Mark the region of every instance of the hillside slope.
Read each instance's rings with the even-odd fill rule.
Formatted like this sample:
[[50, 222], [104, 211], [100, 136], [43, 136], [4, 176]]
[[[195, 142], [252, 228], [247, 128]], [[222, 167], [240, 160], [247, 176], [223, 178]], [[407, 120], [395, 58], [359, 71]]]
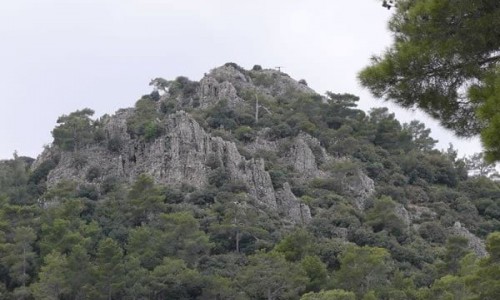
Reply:
[[471, 176], [474, 165], [458, 158], [452, 146], [444, 152], [433, 149], [436, 142], [422, 123], [416, 121], [401, 125], [386, 108], [376, 108], [367, 113], [356, 108], [357, 96], [329, 93], [323, 96], [310, 89], [304, 80], [296, 81], [284, 73], [256, 66], [246, 71], [232, 62], [209, 71], [198, 83], [181, 76], [171, 81], [159, 78], [152, 81], [153, 93], [141, 97], [133, 108], [119, 110], [113, 115], [92, 119], [93, 110], [85, 109], [60, 117], [52, 133], [55, 141], [34, 161], [19, 157], [0, 163], [0, 211], [4, 220], [0, 279], [5, 282], [5, 297], [66, 299], [318, 299], [434, 299], [458, 292], [466, 299], [497, 292], [481, 290], [486, 281], [477, 277], [495, 259], [490, 255], [499, 236], [491, 235], [486, 248], [484, 241], [489, 234], [500, 229], [500, 186], [485, 176]]

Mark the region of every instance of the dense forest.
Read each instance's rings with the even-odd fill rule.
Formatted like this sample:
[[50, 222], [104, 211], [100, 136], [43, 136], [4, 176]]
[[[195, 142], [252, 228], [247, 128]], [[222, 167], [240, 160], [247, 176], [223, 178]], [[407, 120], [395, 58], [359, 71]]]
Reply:
[[[305, 80], [295, 81], [282, 72], [264, 69], [257, 65], [250, 71], [231, 63], [211, 71], [199, 83], [183, 77], [170, 81], [158, 78], [153, 81], [154, 91], [140, 98], [133, 108], [95, 119], [92, 110], [85, 109], [60, 117], [53, 133], [54, 141], [36, 160], [14, 154], [13, 159], [0, 162], [0, 299], [413, 299], [498, 299], [500, 294], [500, 231], [500, 189], [493, 166], [483, 162], [481, 155], [459, 158], [456, 149], [437, 150], [429, 130], [419, 120], [402, 124], [385, 108], [374, 108], [367, 113], [357, 108], [358, 96], [330, 93], [322, 96], [309, 89]], [[175, 148], [186, 141], [177, 141], [175, 132], [193, 131], [196, 138], [189, 148]], [[185, 154], [190, 156], [183, 176], [168, 175]], [[199, 163], [204, 176], [189, 181], [191, 164]], [[162, 164], [156, 168], [151, 155], [159, 150]], [[227, 148], [210, 152], [203, 143]], [[166, 156], [176, 153], [181, 157], [167, 162]], [[269, 176], [272, 185], [260, 191]], [[269, 193], [276, 193], [275, 202], [269, 201]], [[289, 198], [298, 203], [284, 205]], [[290, 211], [298, 207], [299, 216]], [[258, 171], [263, 182], [256, 181]], [[116, 159], [118, 167], [108, 162]]]

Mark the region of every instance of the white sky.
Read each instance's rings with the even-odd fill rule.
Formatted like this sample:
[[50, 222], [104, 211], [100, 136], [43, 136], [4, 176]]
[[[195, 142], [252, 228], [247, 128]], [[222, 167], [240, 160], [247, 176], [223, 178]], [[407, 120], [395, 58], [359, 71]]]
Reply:
[[[0, 8], [0, 159], [10, 158], [16, 149], [20, 155], [35, 157], [52, 141], [51, 132], [58, 116], [86, 107], [94, 109], [97, 116], [107, 113], [111, 114], [118, 109], [132, 106], [140, 96], [150, 92], [149, 81], [156, 77], [171, 79], [181, 75], [198, 80], [211, 69], [227, 62], [234, 62], [249, 70], [255, 63], [267, 68], [284, 65], [283, 71], [296, 79], [306, 79], [310, 87], [323, 94], [327, 90], [339, 93], [346, 92], [358, 95], [362, 98], [360, 106], [364, 110], [389, 104], [372, 98], [369, 93], [358, 85], [356, 75], [369, 61], [371, 55], [381, 53], [392, 41], [386, 26], [390, 13], [376, 0], [349, 0], [343, 1], [321, 0], [120, 0], [4, 0]], [[462, 155], [481, 151], [478, 140], [460, 140], [419, 114], [391, 108], [403, 123], [417, 118], [432, 128], [433, 137], [440, 140], [438, 148], [445, 149], [451, 141]]]

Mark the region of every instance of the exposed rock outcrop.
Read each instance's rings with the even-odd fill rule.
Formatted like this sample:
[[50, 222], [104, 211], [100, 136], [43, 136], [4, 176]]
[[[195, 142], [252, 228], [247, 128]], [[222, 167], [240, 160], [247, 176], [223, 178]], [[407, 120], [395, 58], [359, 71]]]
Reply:
[[[101, 120], [105, 138], [104, 142], [91, 144], [77, 152], [60, 151], [53, 147], [45, 152], [34, 165], [57, 154], [59, 163], [48, 175], [47, 182], [49, 187], [63, 180], [71, 180], [82, 183], [89, 182], [96, 186], [108, 178], [113, 177], [131, 182], [144, 173], [153, 177], [156, 182], [169, 185], [187, 184], [197, 188], [206, 187], [217, 175], [229, 181], [240, 182], [246, 186], [248, 193], [259, 205], [278, 212], [293, 223], [307, 223], [311, 217], [309, 206], [298, 201], [287, 182], [278, 190], [274, 189], [270, 174], [266, 171], [264, 157], [275, 163], [290, 167], [290, 180], [306, 184], [316, 178], [330, 178], [336, 180], [344, 193], [354, 200], [357, 208], [363, 211], [374, 192], [374, 182], [359, 168], [351, 174], [333, 174], [324, 167], [338, 159], [329, 155], [316, 138], [303, 132], [294, 137], [275, 140], [269, 137], [269, 127], [257, 132], [253, 141], [237, 147], [235, 143], [210, 134], [189, 114], [183, 111], [170, 111], [162, 109], [162, 102], [171, 101], [168, 90], [156, 104], [157, 112], [163, 111], [155, 120], [163, 133], [148, 140], [129, 135], [127, 123], [135, 114], [135, 109], [121, 109], [114, 115]], [[223, 100], [231, 108], [249, 108], [250, 103], [239, 96], [255, 93], [266, 95], [268, 101], [279, 101], [280, 97], [284, 99], [296, 99], [297, 95], [309, 94], [318, 96], [313, 90], [279, 71], [270, 69], [247, 71], [234, 64], [226, 64], [205, 75], [199, 83], [187, 81], [190, 87], [189, 93], [177, 92], [175, 100], [187, 109], [208, 109]], [[247, 158], [241, 155], [239, 149], [243, 149]], [[109, 148], [110, 141], [115, 144]], [[193, 98], [198, 102], [195, 107]], [[249, 158], [249, 153], [256, 158]]]
[[408, 226], [411, 224], [411, 219], [410, 215], [408, 211], [402, 204], [398, 203], [396, 203], [395, 209], [395, 213], [398, 218], [402, 220], [405, 225]]
[[327, 174], [319, 169], [319, 165], [320, 165], [329, 159], [323, 147], [321, 147], [318, 140], [305, 133], [301, 133], [291, 141], [285, 160], [293, 166], [294, 170], [304, 178], [325, 177]]
[[227, 101], [229, 107], [233, 108], [238, 105], [242, 105], [244, 102], [237, 94], [235, 87], [228, 81], [224, 81], [220, 83], [212, 76], [205, 76], [200, 82], [200, 108], [207, 108], [215, 104], [220, 101], [225, 100]]
[[479, 257], [483, 257], [487, 255], [487, 253], [484, 242], [478, 237], [473, 234], [458, 221], [456, 221], [453, 226], [449, 229], [451, 234], [460, 236], [465, 237], [468, 241], [468, 245], [471, 250]]
[[[144, 173], [153, 177], [157, 183], [176, 185], [183, 183], [199, 188], [208, 184], [208, 180], [211, 170], [207, 165], [208, 160], [215, 158], [230, 180], [244, 182], [248, 188], [249, 195], [255, 199], [259, 204], [273, 210], [279, 210], [296, 223], [301, 222], [306, 222], [310, 215], [308, 208], [305, 204], [300, 204], [289, 188], [276, 193], [273, 187], [270, 175], [265, 169], [264, 159], [246, 159], [241, 155], [233, 142], [226, 141], [219, 137], [214, 137], [207, 133], [199, 124], [186, 113], [181, 111], [168, 116], [164, 122], [165, 134], [150, 142], [146, 142], [130, 138], [126, 132], [126, 118], [132, 111], [122, 109], [105, 124], [105, 132], [110, 137], [119, 137], [122, 145], [118, 153], [112, 152], [102, 146], [94, 145], [76, 152], [62, 152], [60, 162], [56, 168], [49, 173], [48, 184], [50, 186], [62, 180], [73, 180], [79, 182], [85, 182], [90, 168], [98, 168], [100, 176], [94, 180], [98, 181], [111, 176], [122, 178], [128, 181], [132, 181], [139, 175]], [[283, 207], [279, 207], [276, 198], [278, 194]], [[80, 160], [78, 168], [75, 163], [75, 159]]]
[[311, 219], [311, 213], [309, 207], [305, 204], [299, 201], [295, 196], [291, 190], [289, 183], [284, 183], [283, 188], [278, 190], [276, 193], [276, 197], [280, 208], [280, 212], [285, 216], [287, 216], [289, 221], [295, 224], [304, 224], [308, 223]]
[[350, 194], [355, 201], [355, 205], [359, 210], [364, 210], [367, 205], [367, 201], [371, 198], [375, 191], [374, 181], [365, 174], [359, 169], [354, 175], [346, 177], [342, 179], [342, 185], [344, 192]]

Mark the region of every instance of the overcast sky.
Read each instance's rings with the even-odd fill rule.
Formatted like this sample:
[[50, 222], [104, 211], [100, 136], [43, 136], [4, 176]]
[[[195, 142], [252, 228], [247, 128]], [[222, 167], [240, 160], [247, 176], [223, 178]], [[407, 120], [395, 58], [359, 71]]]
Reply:
[[[155, 77], [171, 79], [181, 75], [198, 80], [211, 69], [227, 62], [234, 62], [249, 70], [256, 63], [268, 68], [283, 66], [283, 71], [296, 79], [306, 79], [310, 87], [321, 93], [328, 91], [358, 94], [362, 99], [360, 107], [366, 111], [371, 107], [388, 106], [385, 102], [375, 99], [357, 83], [356, 75], [369, 61], [370, 56], [381, 52], [390, 45], [391, 37], [385, 26], [391, 13], [380, 6], [378, 0], [350, 0], [342, 1], [320, 0], [175, 0], [17, 0], [3, 1], [0, 12], [0, 159], [10, 158], [16, 149], [20, 155], [35, 157], [52, 141], [51, 132], [58, 116], [86, 107], [94, 109], [97, 117], [105, 113], [111, 114], [118, 109], [132, 106], [140, 96], [151, 91], [148, 82]], [[478, 140], [460, 140], [419, 113], [406, 112], [390, 106], [403, 123], [417, 118], [432, 128], [433, 137], [441, 141], [437, 148], [444, 149], [451, 141], [462, 154], [480, 152]]]

